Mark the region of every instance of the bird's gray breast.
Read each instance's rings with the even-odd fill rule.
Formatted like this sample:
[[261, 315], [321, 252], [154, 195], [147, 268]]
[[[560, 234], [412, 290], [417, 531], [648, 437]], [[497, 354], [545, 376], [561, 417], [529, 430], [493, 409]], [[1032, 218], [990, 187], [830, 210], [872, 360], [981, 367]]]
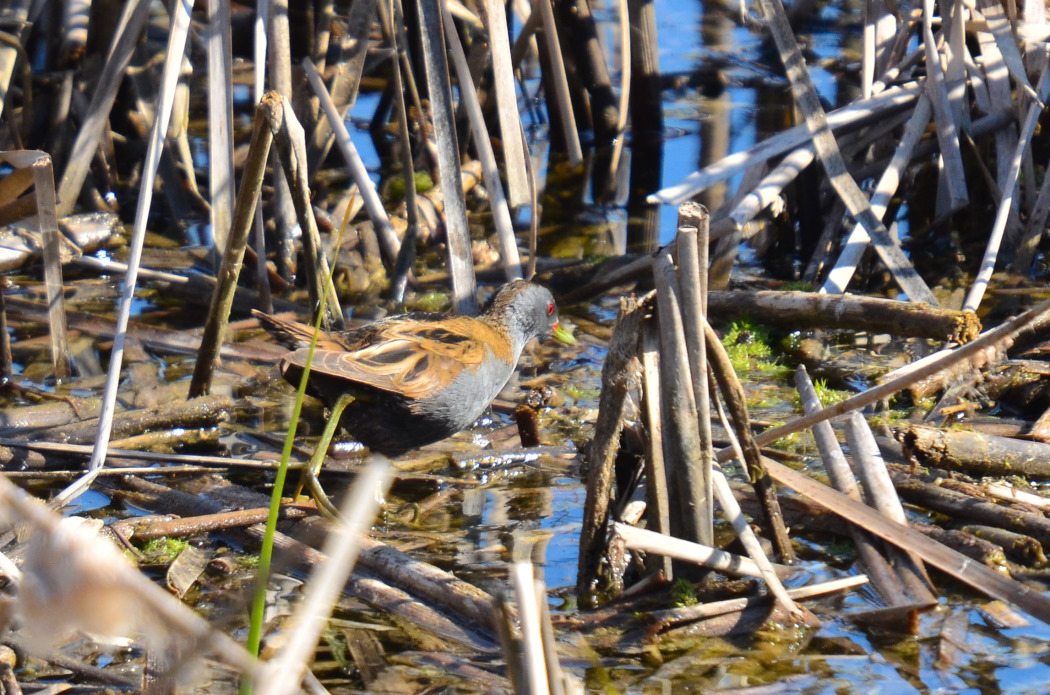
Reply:
[[468, 367], [462, 370], [458, 376], [444, 389], [430, 397], [417, 402], [412, 406], [415, 411], [426, 410], [435, 418], [444, 422], [453, 433], [472, 425], [504, 387], [512, 374], [516, 365], [507, 363], [495, 358], [490, 349], [486, 348], [487, 356], [473, 371]]

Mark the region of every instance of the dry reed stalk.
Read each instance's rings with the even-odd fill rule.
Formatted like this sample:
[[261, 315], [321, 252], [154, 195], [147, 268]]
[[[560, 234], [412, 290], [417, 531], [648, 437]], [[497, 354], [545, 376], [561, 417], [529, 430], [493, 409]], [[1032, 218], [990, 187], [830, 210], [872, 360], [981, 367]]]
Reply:
[[888, 66], [892, 56], [892, 47], [898, 32], [896, 15], [900, 15], [894, 0], [869, 0], [864, 6], [863, 50], [861, 76], [862, 99], [872, 96], [872, 85], [876, 75], [881, 75]]
[[520, 643], [520, 657], [522, 661], [521, 682], [517, 683], [517, 692], [532, 695], [550, 695], [551, 691], [549, 682], [543, 642], [543, 632], [540, 622], [541, 613], [537, 599], [532, 564], [527, 562], [516, 562], [511, 565], [510, 579], [518, 610], [521, 635]]
[[272, 101], [263, 112], [266, 116], [273, 135], [273, 143], [289, 186], [289, 191], [302, 234], [302, 243], [305, 260], [305, 270], [312, 308], [315, 312], [320, 306], [320, 298], [325, 295], [323, 325], [326, 330], [343, 330], [345, 323], [339, 299], [330, 278], [330, 267], [324, 252], [311, 201], [305, 149], [305, 132], [295, 115], [288, 99], [275, 92], [271, 92], [268, 98]]
[[713, 458], [713, 449], [710, 422], [709, 374], [706, 356], [706, 342], [702, 326], [705, 320], [703, 282], [707, 268], [700, 265], [699, 250], [700, 227], [708, 228], [709, 220], [706, 208], [696, 203], [687, 203], [680, 207], [678, 235], [675, 247], [679, 270], [678, 281], [682, 299], [682, 318], [694, 400], [697, 412], [700, 458], [695, 464], [699, 469], [696, 482], [699, 487], [693, 488], [690, 503], [698, 506], [696, 514], [703, 521], [698, 530], [697, 542], [709, 545], [714, 542], [713, 519], [713, 497], [711, 479], [711, 465]]
[[148, 217], [156, 175], [164, 140], [171, 114], [175, 88], [178, 80], [189, 30], [191, 3], [187, 0], [174, 3], [174, 13], [164, 65], [159, 101], [151, 131], [143, 167], [143, 181], [138, 200], [128, 259], [128, 265], [103, 397], [103, 404], [92, 457], [84, 477], [62, 491], [54, 500], [55, 505], [67, 504], [86, 490], [105, 462], [122, 365], [128, 323], [135, 290]]
[[518, 208], [529, 203], [530, 191], [526, 166], [526, 150], [521, 135], [523, 131], [514, 85], [514, 64], [512, 60], [508, 26], [504, 4], [496, 0], [486, 0], [482, 2], [492, 57], [493, 81], [497, 113], [503, 145], [504, 166], [507, 182], [507, 198], [511, 208]]
[[379, 507], [379, 501], [386, 493], [392, 480], [392, 471], [387, 461], [380, 460], [370, 464], [361, 471], [351, 491], [340, 509], [341, 521], [332, 528], [322, 550], [328, 560], [315, 569], [305, 586], [303, 598], [286, 628], [290, 633], [289, 640], [279, 654], [267, 663], [263, 669], [267, 677], [256, 684], [260, 695], [282, 695], [297, 689], [310, 661], [322, 631], [356, 562], [361, 547], [359, 541], [366, 534], [374, 519]]
[[311, 61], [307, 58], [302, 62], [302, 67], [313, 92], [320, 100], [320, 105], [330, 124], [335, 142], [347, 164], [350, 173], [364, 204], [365, 209], [376, 230], [382, 251], [389, 267], [393, 269], [401, 245], [387, 212], [363, 161], [335, 104], [324, 85], [319, 73]]
[[[11, 36], [12, 40], [0, 42], [0, 94], [8, 95], [16, 64], [22, 59], [22, 74], [27, 96], [32, 94], [32, 66], [29, 58], [21, 47], [25, 33], [32, 25], [27, 21], [32, 4], [31, 0], [12, 0], [6, 6], [5, 19], [13, 29]], [[6, 99], [0, 99], [0, 116], [2, 116]]]
[[[845, 431], [853, 458], [854, 470], [863, 482], [868, 504], [887, 517], [904, 525], [908, 524], [905, 513], [874, 438], [867, 423], [858, 411], [853, 411], [846, 416]], [[896, 551], [890, 556], [897, 555], [893, 562], [901, 579], [915, 601], [925, 603], [937, 600], [931, 590], [932, 584], [920, 557], [913, 553]]]
[[[807, 428], [818, 422], [870, 405], [890, 396], [926, 378], [958, 365], [964, 361], [981, 359], [990, 352], [994, 352], [1001, 346], [1032, 325], [1050, 310], [1050, 299], [992, 329], [971, 342], [939, 355], [919, 366], [839, 403], [826, 407], [815, 413], [801, 416], [782, 425], [765, 431], [755, 437], [756, 445], [765, 446], [788, 434]], [[717, 452], [716, 460], [725, 461], [732, 457], [733, 452], [727, 448]]]
[[459, 313], [472, 316], [477, 313], [476, 283], [473, 266], [465, 202], [460, 182], [460, 161], [457, 141], [450, 79], [440, 2], [436, 0], [423, 0], [419, 5], [419, 27], [422, 43], [424, 64], [434, 126], [434, 135], [437, 146], [439, 175], [445, 207], [444, 214], [445, 233], [448, 244], [448, 267], [451, 278], [453, 307]]
[[[647, 320], [642, 327], [641, 338], [642, 384], [642, 395], [645, 423], [645, 430], [648, 434], [648, 450], [645, 457], [647, 528], [665, 536], [670, 536], [670, 507], [667, 485], [669, 479], [665, 465], [662, 423], [662, 410], [660, 392], [660, 375], [658, 337], [655, 322]], [[669, 581], [673, 578], [672, 564], [667, 557], [656, 558], [650, 557], [646, 561], [647, 568]]]
[[624, 144], [629, 113], [632, 77], [631, 28], [630, 21], [629, 0], [618, 0], [617, 7], [619, 34], [620, 60], [620, 94], [617, 109], [617, 119], [613, 133], [612, 152], [609, 166], [610, 178], [614, 178], [618, 170]]
[[532, 12], [538, 15], [542, 25], [544, 37], [544, 44], [551, 70], [548, 76], [554, 91], [547, 95], [548, 102], [553, 102], [558, 112], [569, 162], [572, 167], [578, 167], [583, 161], [583, 155], [577, 128], [564, 61], [561, 51], [561, 43], [551, 0], [538, 0], [532, 4]]
[[925, 302], [935, 306], [937, 302], [932, 293], [872, 210], [869, 202], [848, 172], [815, 89], [780, 0], [762, 0], [760, 4], [762, 15], [772, 33], [794, 93], [796, 102], [803, 114], [814, 145], [832, 186], [846, 205], [852, 216], [864, 225], [880, 258], [887, 266], [897, 283], [907, 294], [910, 301]]
[[[649, 196], [651, 202], [673, 205], [679, 205], [711, 186], [725, 180], [755, 164], [778, 156], [812, 140], [812, 136], [806, 126], [802, 124], [772, 136], [740, 152], [729, 155], [680, 181]], [[858, 127], [877, 118], [882, 118], [901, 109], [911, 108], [922, 91], [924, 82], [915, 81], [890, 87], [868, 100], [859, 100], [827, 114], [828, 125], [833, 130], [844, 130]]]
[[[445, 30], [449, 39], [448, 46], [457, 75], [461, 104], [465, 106], [489, 197], [489, 201], [500, 246], [502, 263], [507, 281], [522, 277], [522, 268], [507, 198], [504, 191], [497, 162], [476, 90], [471, 78], [466, 56], [460, 43], [451, 14], [445, 9], [443, 14]], [[510, 140], [521, 141], [512, 134]]]
[[[269, 277], [262, 200], [260, 195], [254, 218], [254, 230], [252, 242], [256, 260], [256, 279], [259, 301], [256, 308], [268, 314], [274, 313]], [[258, 3], [252, 27], [253, 41], [253, 59], [252, 92], [254, 101], [259, 104], [265, 92], [266, 72], [268, 11], [269, 5], [268, 1]]]
[[949, 102], [948, 91], [935, 36], [932, 29], [933, 11], [933, 0], [924, 0], [923, 9], [923, 44], [926, 54], [925, 58], [928, 77], [926, 94], [930, 97], [934, 118], [937, 124], [937, 133], [941, 154], [941, 178], [947, 186], [949, 199], [946, 205], [938, 204], [938, 213], [945, 214], [962, 208], [968, 201], [962, 165], [961, 152], [959, 146], [959, 124], [955, 120], [952, 106]]
[[[376, 17], [376, 0], [362, 0], [351, 3], [344, 35], [338, 43], [339, 50], [332, 67], [335, 71], [328, 91], [339, 115], [337, 121], [330, 120], [327, 111], [321, 111], [308, 143], [308, 163], [310, 172], [316, 172], [327, 155], [332, 145], [338, 137], [333, 129], [333, 123], [342, 123], [356, 102], [370, 42], [370, 32]], [[324, 64], [318, 63], [320, 72], [324, 71]]]
[[27, 151], [18, 153], [9, 153], [1, 158], [17, 167], [29, 167], [33, 174], [38, 222], [42, 238], [44, 271], [49, 317], [52, 362], [55, 378], [61, 380], [71, 377], [71, 359], [67, 337], [65, 303], [60, 244], [63, 239], [58, 228], [53, 166], [51, 156], [42, 152]]
[[[963, 308], [974, 311], [979, 307], [994, 269], [1007, 224], [1010, 218], [1022, 167], [1034, 134], [1038, 119], [1043, 109], [1037, 102], [1029, 106], [1020, 131], [1020, 135], [1010, 165], [1009, 174], [1002, 192], [1003, 196], [999, 204], [988, 242], [974, 281], [966, 297]], [[1044, 69], [1041, 75], [1036, 89], [1041, 100], [1045, 100], [1050, 94], [1050, 69]]]
[[[268, 8], [267, 44], [268, 54], [266, 64], [268, 69], [269, 87], [290, 102], [293, 98], [288, 0], [267, 0]], [[295, 246], [293, 238], [297, 215], [291, 191], [291, 181], [288, 177], [274, 176], [273, 219], [276, 231], [276, 261], [279, 274], [286, 280], [290, 280], [295, 262]], [[275, 163], [281, 159], [281, 151], [275, 151], [274, 171], [279, 168]], [[284, 162], [280, 162], [280, 167], [288, 167]]]
[[[747, 598], [736, 598], [692, 606], [648, 613], [646, 617], [650, 633], [663, 631], [680, 623], [705, 619], [731, 612], [743, 611], [753, 599]], [[793, 600], [804, 600], [834, 593], [845, 592], [867, 584], [868, 578], [860, 575], [792, 589], [787, 592]]]
[[[405, 196], [406, 226], [392, 274], [390, 297], [397, 303], [403, 303], [404, 296], [416, 257], [416, 246], [420, 231], [419, 203], [415, 178], [415, 167], [410, 134], [411, 126], [406, 105], [404, 82], [401, 71], [402, 61], [396, 60], [392, 68], [394, 96], [401, 150], [402, 175], [405, 182]], [[387, 27], [383, 30], [396, 43], [400, 34], [391, 27]], [[385, 12], [381, 14], [384, 21], [389, 20], [393, 12]]]
[[911, 528], [889, 520], [874, 510], [777, 462], [767, 459], [766, 466], [775, 479], [849, 521], [862, 527], [896, 546], [920, 555], [926, 563], [947, 573], [982, 593], [1008, 602], [1050, 625], [1050, 598], [1038, 591], [1006, 577], [991, 569], [971, 561], [963, 555], [932, 540]]
[[697, 542], [710, 522], [705, 513], [703, 502], [696, 497], [707, 492], [702, 487], [702, 469], [703, 465], [696, 405], [693, 393], [691, 372], [694, 367], [689, 361], [682, 317], [680, 294], [676, 273], [669, 253], [665, 250], [656, 255], [652, 262], [654, 278], [657, 290], [657, 302], [660, 336], [660, 387], [664, 456], [670, 467], [668, 479], [672, 535]]
[[[610, 526], [611, 543], [622, 542], [627, 550], [654, 554], [694, 564], [732, 576], [762, 577], [762, 573], [758, 565], [751, 558], [723, 551], [706, 545], [686, 541], [620, 522], [613, 522]], [[783, 573], [786, 577], [792, 572], [789, 568], [783, 567]]]
[[[849, 530], [864, 569], [871, 579], [873, 587], [888, 605], [905, 605], [911, 602], [904, 592], [900, 580], [871, 535], [852, 525]], [[812, 431], [826, 472], [833, 487], [856, 501], [861, 502], [860, 490], [831, 425], [827, 420], [813, 426]], [[817, 412], [822, 405], [804, 367], [800, 366], [796, 374], [795, 382], [805, 413]]]
[[8, 324], [6, 302], [4, 291], [9, 285], [8, 281], [5, 278], [0, 284], [0, 377], [9, 380], [12, 375], [13, 360], [12, 358], [10, 334], [8, 332]]
[[[880, 218], [885, 215], [893, 196], [896, 192], [908, 165], [931, 117], [932, 107], [928, 94], [923, 94], [920, 98], [890, 161], [880, 178], [872, 195], [870, 204], [874, 214]], [[848, 237], [836, 263], [829, 273], [820, 293], [828, 294], [844, 294], [871, 239], [863, 225], [857, 223]]]
[[234, 138], [233, 131], [232, 36], [230, 2], [223, 0], [207, 0], [208, 26], [206, 33], [208, 76], [208, 157], [210, 200], [210, 219], [214, 248], [219, 254], [224, 253], [227, 246], [227, 238], [234, 212], [235, 186], [235, 175], [233, 161]]
[[717, 334], [705, 319], [704, 330], [706, 334], [707, 356], [720, 391], [731, 416], [732, 428], [740, 445], [741, 450], [737, 454], [760, 501], [764, 517], [772, 537], [775, 550], [786, 564], [794, 563], [795, 555], [784, 522], [773, 484], [763, 467], [761, 454], [757, 440], [750, 432], [750, 418], [743, 389], [729, 359], [728, 355]]
[[59, 202], [57, 214], [60, 218], [69, 215], [74, 209], [78, 199], [92, 159], [107, 127], [110, 112], [147, 19], [151, 3], [146, 0], [135, 0], [124, 5], [114, 38], [101, 73], [92, 95], [86, 118], [82, 118], [73, 147], [59, 184], [58, 197]]

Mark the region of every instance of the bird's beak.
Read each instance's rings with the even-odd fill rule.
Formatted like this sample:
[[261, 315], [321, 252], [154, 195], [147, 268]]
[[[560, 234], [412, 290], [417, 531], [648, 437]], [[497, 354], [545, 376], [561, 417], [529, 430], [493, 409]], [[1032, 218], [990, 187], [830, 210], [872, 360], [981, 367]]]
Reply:
[[556, 339], [566, 345], [576, 345], [576, 340], [570, 328], [560, 322], [554, 324], [553, 329], [553, 334]]

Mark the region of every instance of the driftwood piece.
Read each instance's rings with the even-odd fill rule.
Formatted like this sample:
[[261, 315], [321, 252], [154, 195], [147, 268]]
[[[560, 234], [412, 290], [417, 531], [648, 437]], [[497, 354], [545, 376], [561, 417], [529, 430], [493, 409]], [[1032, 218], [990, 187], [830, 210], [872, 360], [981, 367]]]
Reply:
[[994, 527], [977, 524], [965, 524], [959, 529], [975, 536], [980, 539], [991, 542], [1002, 548], [1009, 559], [1029, 565], [1043, 567], [1048, 563], [1041, 544], [1030, 536]]
[[1028, 535], [1046, 546], [1050, 543], [1050, 520], [1043, 516], [1010, 508], [991, 502], [984, 501], [954, 490], [923, 481], [899, 469], [892, 469], [891, 473], [896, 488], [903, 499], [924, 508], [963, 520], [974, 521]]
[[[931, 356], [909, 366], [902, 374], [900, 370], [892, 377], [874, 387], [838, 403], [828, 406], [817, 412], [796, 418], [780, 426], [768, 429], [755, 436], [756, 445], [763, 446], [789, 434], [810, 427], [816, 423], [877, 402], [911, 386], [922, 379], [936, 375], [950, 368], [957, 369], [967, 365], [985, 364], [1002, 350], [1012, 344], [1017, 335], [1032, 328], [1042, 316], [1050, 310], [1050, 300], [1046, 300], [1033, 307], [1021, 315], [1014, 317], [963, 346]], [[715, 457], [722, 463], [733, 456], [733, 449], [721, 449]]]
[[995, 543], [959, 529], [945, 529], [933, 524], [913, 524], [912, 527], [931, 538], [995, 570], [1002, 571], [1006, 569], [1006, 557], [1003, 548]]
[[894, 434], [902, 445], [905, 455], [924, 465], [963, 471], [977, 475], [1002, 476], [1018, 475], [1027, 478], [1050, 478], [1050, 444], [1021, 440], [973, 431], [953, 430], [942, 430], [919, 426], [910, 426], [899, 430]]
[[[121, 414], [114, 419], [112, 434], [118, 437], [124, 437], [153, 429], [176, 427], [191, 428], [213, 426], [228, 419], [233, 408], [233, 401], [225, 396], [209, 396], [171, 404], [158, 408], [143, 409]], [[50, 440], [76, 443], [84, 443], [94, 441], [98, 427], [98, 418], [93, 418], [48, 430], [44, 436]]]
[[776, 480], [837, 513], [851, 523], [857, 524], [897, 546], [920, 554], [928, 565], [935, 567], [989, 596], [1007, 601], [1042, 621], [1050, 625], [1050, 599], [1042, 593], [980, 565], [976, 565], [956, 551], [929, 539], [911, 528], [886, 519], [873, 510], [826, 486], [816, 482], [801, 473], [767, 458], [765, 467]]
[[[751, 611], [768, 612], [771, 618], [775, 607], [768, 597], [741, 597], [665, 610], [647, 612], [644, 616], [650, 633], [654, 634], [685, 623], [702, 620], [707, 621], [722, 616], [733, 616], [728, 623], [709, 623], [705, 626], [699, 626], [700, 632], [694, 634], [730, 634], [722, 630], [727, 627], [734, 635], [743, 632], [742, 625], [735, 625], [735, 621], [751, 621], [745, 613]], [[788, 590], [793, 601], [820, 597], [853, 589], [867, 583], [867, 577], [860, 575]], [[779, 614], [786, 624], [807, 624], [811, 626], [819, 625], [819, 621], [807, 609], [804, 613], [793, 615], [789, 610], [781, 610]]]
[[887, 333], [900, 336], [921, 337], [964, 343], [976, 338], [982, 327], [974, 313], [944, 309], [917, 303], [850, 295], [832, 295], [793, 291], [712, 291], [709, 295], [709, 313], [714, 318], [723, 320], [746, 315], [759, 323], [785, 327], [794, 330], [805, 328], [830, 328], [864, 330], [873, 333]]
[[577, 595], [584, 604], [591, 601], [605, 537], [609, 506], [613, 496], [614, 466], [618, 451], [626, 401], [630, 392], [635, 389], [642, 368], [638, 358], [639, 338], [646, 306], [633, 297], [621, 298], [619, 314], [602, 372], [602, 386], [598, 417], [591, 453], [578, 562]]
[[[484, 652], [494, 651], [495, 645], [483, 635], [455, 623], [430, 605], [446, 606], [457, 601], [447, 596], [458, 592], [475, 597], [474, 607], [487, 606], [482, 614], [470, 609], [470, 601], [459, 601], [453, 612], [476, 625], [492, 624], [495, 612], [487, 594], [434, 567], [415, 560], [381, 543], [370, 541], [359, 560], [360, 565], [381, 576], [392, 566], [404, 568], [402, 576], [414, 574], [420, 583], [411, 585], [410, 591], [425, 591], [429, 600], [427, 606], [405, 591], [388, 585], [378, 579], [354, 576], [346, 585], [344, 592], [385, 610], [441, 637]], [[193, 482], [200, 495], [164, 487], [141, 478], [127, 478], [123, 484], [135, 490], [141, 506], [172, 511], [186, 516], [217, 513], [227, 506], [249, 505], [254, 507], [269, 502], [265, 496], [231, 484], [217, 476], [204, 476]], [[279, 531], [275, 539], [275, 550], [287, 567], [296, 572], [307, 572], [327, 558], [323, 553]], [[228, 531], [233, 537], [252, 546], [260, 543], [264, 530], [263, 523], [245, 529]], [[308, 535], [319, 535], [328, 521], [318, 520], [316, 528], [300, 524], [297, 530]], [[417, 571], [421, 565], [429, 567], [429, 572]]]

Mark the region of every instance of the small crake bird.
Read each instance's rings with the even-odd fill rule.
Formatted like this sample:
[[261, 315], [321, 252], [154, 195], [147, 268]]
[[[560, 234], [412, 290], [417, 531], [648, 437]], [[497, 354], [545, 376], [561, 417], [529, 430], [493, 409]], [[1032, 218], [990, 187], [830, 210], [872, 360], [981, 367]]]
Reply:
[[[320, 333], [310, 369], [309, 389], [333, 408], [333, 414], [350, 435], [370, 449], [388, 455], [396, 455], [445, 438], [471, 425], [504, 387], [514, 371], [523, 348], [533, 338], [554, 334], [565, 343], [573, 342], [571, 335], [559, 326], [557, 309], [552, 294], [544, 287], [517, 279], [500, 289], [477, 318], [417, 312], [390, 317], [364, 327], [337, 334]], [[314, 328], [254, 312], [265, 328], [294, 349], [281, 360], [281, 372], [288, 381], [297, 385], [306, 363]], [[353, 398], [339, 415], [337, 402], [349, 395]]]

